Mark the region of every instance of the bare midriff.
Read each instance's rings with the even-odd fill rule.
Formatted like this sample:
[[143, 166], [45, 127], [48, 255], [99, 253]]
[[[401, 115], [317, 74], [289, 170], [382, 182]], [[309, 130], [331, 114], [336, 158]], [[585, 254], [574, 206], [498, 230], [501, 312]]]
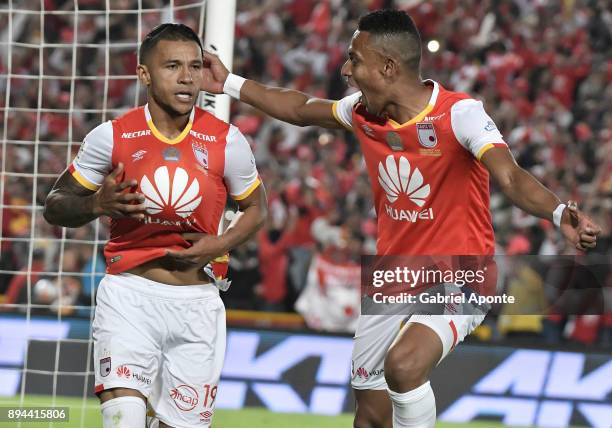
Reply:
[[204, 265], [198, 265], [180, 270], [173, 266], [173, 261], [165, 256], [161, 258], [155, 259], [130, 269], [126, 273], [137, 275], [153, 281], [169, 285], [181, 286], [211, 284], [211, 279], [203, 271]]

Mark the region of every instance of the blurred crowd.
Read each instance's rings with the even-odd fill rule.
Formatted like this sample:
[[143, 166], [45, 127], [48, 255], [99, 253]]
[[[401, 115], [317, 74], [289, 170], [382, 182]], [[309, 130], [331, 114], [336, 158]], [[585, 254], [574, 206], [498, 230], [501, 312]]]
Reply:
[[[265, 83], [293, 88], [324, 98], [338, 99], [352, 92], [340, 75], [349, 42], [360, 15], [382, 7], [402, 8], [411, 14], [421, 32], [424, 44], [422, 76], [481, 99], [520, 164], [564, 200], [574, 199], [604, 228], [595, 253], [605, 258], [608, 268], [597, 274], [605, 286], [612, 290], [609, 268], [612, 195], [612, 9], [606, 0], [368, 0], [237, 0], [234, 72]], [[39, 209], [54, 180], [75, 153], [84, 135], [97, 124], [144, 100], [134, 77], [139, 14], [111, 13], [107, 35], [105, 15], [98, 0], [79, 0], [80, 10], [100, 10], [100, 14], [80, 14], [76, 24], [72, 15], [45, 15], [43, 29], [37, 14], [22, 14], [13, 16], [10, 93], [0, 121], [4, 175], [2, 238], [23, 238], [2, 241], [1, 271], [17, 272], [38, 261], [40, 272], [72, 272], [80, 291], [74, 301], [89, 302], [102, 261], [90, 243], [105, 240], [106, 222], [63, 232], [69, 240], [60, 245], [61, 230], [46, 225]], [[232, 286], [224, 297], [229, 308], [294, 312], [296, 300], [312, 282], [321, 289], [334, 265], [342, 278], [354, 278], [348, 269], [358, 269], [361, 254], [374, 254], [376, 229], [369, 182], [357, 142], [349, 132], [295, 127], [266, 117], [245, 104], [233, 102], [231, 119], [250, 140], [268, 193], [271, 214], [257, 238], [232, 252], [230, 263]], [[493, 182], [491, 204], [499, 255], [567, 255], [574, 254], [551, 224], [514, 209]], [[502, 314], [498, 323], [490, 325], [492, 337], [525, 333], [588, 343], [605, 340], [611, 343], [612, 319], [608, 316], [524, 318]], [[141, 36], [159, 22], [171, 19], [166, 0], [143, 0]], [[537, 269], [509, 269], [504, 287], [544, 281], [548, 273]], [[24, 275], [0, 272], [0, 291], [18, 302], [17, 284]], [[7, 99], [8, 49], [0, 43], [0, 99]], [[177, 11], [174, 18], [199, 30], [200, 15], [196, 8]], [[74, 1], [44, 0], [45, 9], [72, 10]], [[111, 0], [112, 9], [137, 9], [137, 0]], [[8, 40], [8, 15], [0, 9], [0, 40]], [[40, 0], [23, 0], [23, 9], [37, 10]], [[354, 307], [347, 303], [343, 315], [354, 318]], [[175, 7], [196, 2], [175, 0]], [[42, 73], [56, 78], [32, 79]], [[37, 48], [43, 39], [50, 47]], [[360, 287], [351, 280], [345, 287]], [[71, 49], [74, 42], [85, 45]], [[325, 325], [314, 320], [310, 326]]]

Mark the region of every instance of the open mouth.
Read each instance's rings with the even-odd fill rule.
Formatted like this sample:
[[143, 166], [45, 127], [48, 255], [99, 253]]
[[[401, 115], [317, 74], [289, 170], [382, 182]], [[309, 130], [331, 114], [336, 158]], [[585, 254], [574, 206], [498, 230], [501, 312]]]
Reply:
[[178, 100], [184, 102], [192, 102], [194, 97], [192, 93], [186, 92], [179, 92], [175, 94], [175, 95]]

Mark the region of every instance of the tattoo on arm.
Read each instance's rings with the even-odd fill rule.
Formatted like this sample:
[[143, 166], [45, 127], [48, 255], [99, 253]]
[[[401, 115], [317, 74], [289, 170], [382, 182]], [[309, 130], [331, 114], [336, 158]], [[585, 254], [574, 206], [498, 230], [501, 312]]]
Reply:
[[45, 219], [51, 224], [67, 227], [79, 227], [88, 223], [99, 216], [93, 212], [93, 200], [95, 192], [84, 187], [75, 180], [67, 169], [58, 179], [46, 199], [43, 214]]

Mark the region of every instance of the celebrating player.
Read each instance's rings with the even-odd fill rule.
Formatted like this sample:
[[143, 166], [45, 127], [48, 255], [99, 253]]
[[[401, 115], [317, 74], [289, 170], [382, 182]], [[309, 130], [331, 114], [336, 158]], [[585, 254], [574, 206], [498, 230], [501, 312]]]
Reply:
[[[224, 92], [259, 109], [276, 118], [301, 126], [316, 125], [328, 128], [344, 127], [354, 132], [360, 142], [374, 195], [378, 227], [377, 255], [493, 255], [494, 237], [489, 210], [489, 173], [493, 176], [507, 197], [517, 206], [533, 215], [553, 221], [567, 239], [580, 250], [594, 247], [600, 229], [572, 203], [566, 205], [517, 164], [493, 121], [484, 110], [482, 103], [465, 94], [447, 90], [435, 81], [420, 79], [421, 39], [413, 20], [404, 12], [383, 9], [362, 17], [352, 38], [341, 74], [360, 91], [338, 101], [317, 99], [293, 90], [270, 87], [229, 73], [216, 56], [205, 52], [206, 69], [203, 90], [217, 93]], [[411, 315], [403, 329], [395, 316], [362, 316], [356, 331], [352, 361], [354, 369], [352, 384], [358, 400], [354, 427], [434, 427], [436, 417], [435, 398], [428, 379], [433, 368], [484, 319], [484, 315], [422, 315]]]
[[[67, 227], [79, 227], [102, 215], [111, 216], [111, 238], [105, 247], [107, 274], [100, 283], [93, 325], [95, 375], [95, 391], [100, 397], [104, 427], [145, 428], [147, 400], [163, 427], [210, 426], [225, 349], [225, 310], [214, 281], [202, 271], [209, 263], [248, 239], [261, 227], [267, 214], [265, 193], [249, 145], [239, 130], [195, 106], [203, 76], [202, 46], [199, 37], [188, 27], [178, 24], [163, 24], [154, 29], [142, 42], [137, 70], [139, 81], [147, 87], [148, 104], [98, 126], [87, 135], [76, 158], [55, 184], [46, 201], [44, 215], [50, 223]], [[217, 237], [228, 193], [234, 198], [243, 214], [232, 229]]]

